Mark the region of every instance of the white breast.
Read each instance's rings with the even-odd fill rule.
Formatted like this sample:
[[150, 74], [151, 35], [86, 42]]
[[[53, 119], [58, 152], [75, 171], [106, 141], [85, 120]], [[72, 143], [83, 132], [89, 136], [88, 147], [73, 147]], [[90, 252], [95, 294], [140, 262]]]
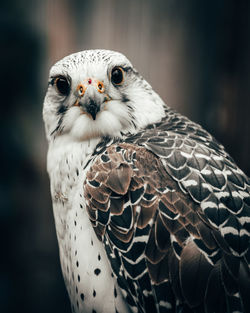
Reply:
[[83, 197], [83, 183], [87, 169], [83, 169], [98, 141], [96, 140], [86, 142], [70, 143], [65, 139], [50, 144], [48, 155], [48, 171], [50, 176], [52, 201], [60, 254], [61, 265], [64, 278], [71, 302], [73, 312], [98, 312], [129, 312], [120, 291], [115, 278], [113, 277], [111, 268], [104, 249], [102, 243], [97, 239], [85, 209], [85, 200]]

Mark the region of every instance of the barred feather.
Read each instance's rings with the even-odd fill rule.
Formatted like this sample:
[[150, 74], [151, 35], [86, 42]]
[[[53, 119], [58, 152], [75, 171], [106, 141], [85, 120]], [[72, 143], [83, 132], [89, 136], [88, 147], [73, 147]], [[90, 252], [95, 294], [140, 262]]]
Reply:
[[98, 237], [104, 244], [113, 269], [130, 307], [139, 312], [185, 312], [190, 309], [194, 312], [249, 312], [249, 302], [246, 291], [250, 286], [250, 273], [248, 269], [250, 192], [249, 180], [226, 153], [221, 145], [199, 126], [178, 114], [167, 110], [165, 119], [160, 123], [153, 125], [135, 135], [129, 135], [120, 140], [107, 140], [100, 143], [92, 157], [92, 164], [84, 184], [84, 190], [90, 219]]

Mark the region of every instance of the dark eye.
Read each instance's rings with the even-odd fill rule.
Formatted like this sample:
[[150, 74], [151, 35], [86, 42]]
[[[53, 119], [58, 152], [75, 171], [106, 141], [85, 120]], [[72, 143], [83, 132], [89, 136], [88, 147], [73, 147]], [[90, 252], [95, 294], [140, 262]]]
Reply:
[[65, 77], [61, 76], [60, 76], [56, 78], [55, 77], [54, 83], [56, 87], [60, 94], [64, 95], [64, 96], [68, 95], [70, 90], [70, 86], [68, 81]]
[[111, 79], [112, 83], [116, 85], [120, 85], [123, 81], [124, 77], [123, 73], [124, 73], [123, 69], [120, 67], [114, 67], [111, 73]]

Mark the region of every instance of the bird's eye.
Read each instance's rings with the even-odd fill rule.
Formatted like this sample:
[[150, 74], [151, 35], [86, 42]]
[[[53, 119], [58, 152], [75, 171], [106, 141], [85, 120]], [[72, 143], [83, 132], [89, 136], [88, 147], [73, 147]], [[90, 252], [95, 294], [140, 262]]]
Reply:
[[59, 93], [65, 96], [69, 94], [70, 88], [69, 82], [68, 81], [65, 77], [61, 76], [57, 77], [56, 76], [54, 83]]
[[124, 72], [122, 68], [120, 67], [114, 67], [112, 70], [111, 75], [111, 79], [112, 83], [116, 85], [120, 85], [123, 82], [124, 78]]

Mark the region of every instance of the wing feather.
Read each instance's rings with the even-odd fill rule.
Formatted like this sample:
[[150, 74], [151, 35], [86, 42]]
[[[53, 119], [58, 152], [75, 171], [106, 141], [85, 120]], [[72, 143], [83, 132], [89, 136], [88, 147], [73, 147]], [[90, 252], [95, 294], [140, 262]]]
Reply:
[[[87, 174], [84, 186], [88, 214], [98, 238], [103, 242], [113, 270], [131, 308], [136, 307], [147, 313], [147, 307], [158, 312], [164, 312], [162, 307], [164, 303], [175, 312], [176, 307], [180, 310], [194, 310], [194, 312], [222, 312], [229, 303], [234, 307], [241, 306], [241, 300], [248, 309], [245, 290], [249, 283], [249, 273], [244, 256], [249, 244], [248, 238], [241, 235], [242, 227], [237, 214], [245, 214], [247, 203], [241, 199], [232, 201], [227, 199], [233, 196], [233, 186], [225, 187], [225, 176], [222, 172], [225, 166], [218, 156], [213, 158], [208, 168], [207, 148], [198, 148], [191, 140], [168, 141], [163, 144], [164, 138], [159, 137], [158, 141], [149, 141], [145, 147], [129, 143], [118, 143], [110, 145], [96, 158]], [[231, 175], [232, 182], [244, 190], [246, 184], [236, 175]], [[176, 153], [172, 150], [174, 145], [181, 148], [188, 147], [186, 154], [181, 152]], [[212, 191], [212, 185], [217, 192], [221, 187], [225, 193], [216, 197]], [[224, 226], [234, 228], [233, 238], [229, 238], [230, 234]], [[211, 180], [206, 180], [208, 173]], [[215, 166], [219, 172], [217, 177]], [[191, 158], [196, 157], [192, 164]], [[225, 198], [220, 202], [220, 196]], [[178, 177], [178, 166], [180, 169]]]

